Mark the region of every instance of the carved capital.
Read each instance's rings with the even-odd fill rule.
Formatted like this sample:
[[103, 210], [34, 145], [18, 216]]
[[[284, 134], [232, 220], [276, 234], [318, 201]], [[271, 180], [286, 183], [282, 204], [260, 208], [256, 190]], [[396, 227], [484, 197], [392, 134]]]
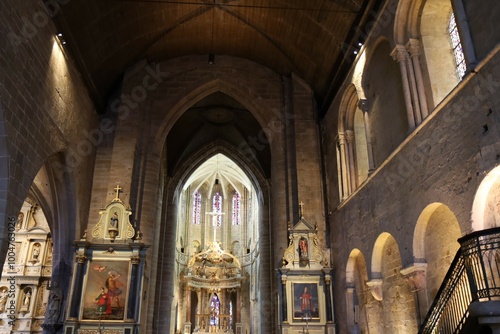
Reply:
[[338, 135], [338, 145], [340, 146], [345, 145], [345, 134], [343, 132], [339, 132]]
[[76, 257], [76, 262], [79, 264], [83, 264], [87, 261], [87, 257], [83, 254], [77, 254]]
[[404, 45], [398, 44], [391, 53], [391, 55], [393, 58], [395, 60], [399, 62], [405, 62], [407, 58], [408, 54], [406, 47]]
[[346, 130], [345, 133], [345, 139], [347, 143], [351, 144], [353, 142], [354, 136], [354, 131], [352, 130]]
[[367, 286], [370, 288], [372, 295], [376, 300], [381, 301], [383, 300], [383, 291], [382, 287], [383, 281], [382, 279], [373, 279], [370, 281], [366, 282]]
[[403, 269], [400, 272], [410, 285], [413, 291], [418, 291], [426, 289], [426, 277], [427, 263], [419, 263]]
[[420, 42], [418, 39], [410, 38], [407, 44], [407, 49], [412, 57], [418, 57], [420, 54]]
[[135, 255], [131, 257], [131, 263], [134, 265], [138, 265], [141, 261], [140, 257], [136, 255]]

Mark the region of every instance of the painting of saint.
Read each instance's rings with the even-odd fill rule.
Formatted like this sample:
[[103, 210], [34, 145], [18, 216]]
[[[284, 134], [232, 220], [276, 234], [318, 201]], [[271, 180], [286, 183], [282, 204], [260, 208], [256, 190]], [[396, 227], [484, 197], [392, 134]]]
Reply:
[[315, 321], [319, 321], [319, 306], [318, 291], [318, 287], [316, 283], [293, 283], [293, 316], [294, 320], [304, 321], [307, 320], [308, 322]]
[[125, 309], [128, 283], [129, 261], [92, 261], [89, 268], [88, 275], [82, 301], [83, 307], [82, 320], [123, 320], [125, 315]]

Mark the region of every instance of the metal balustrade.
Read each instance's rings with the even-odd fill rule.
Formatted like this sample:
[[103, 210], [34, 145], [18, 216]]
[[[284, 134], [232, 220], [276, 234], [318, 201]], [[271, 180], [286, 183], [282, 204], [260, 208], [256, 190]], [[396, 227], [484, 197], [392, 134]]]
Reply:
[[459, 239], [460, 247], [451, 265], [419, 331], [419, 334], [431, 334], [438, 333], [443, 334], [460, 333], [469, 316], [469, 305], [473, 302], [480, 302], [500, 300], [500, 227], [471, 233]]

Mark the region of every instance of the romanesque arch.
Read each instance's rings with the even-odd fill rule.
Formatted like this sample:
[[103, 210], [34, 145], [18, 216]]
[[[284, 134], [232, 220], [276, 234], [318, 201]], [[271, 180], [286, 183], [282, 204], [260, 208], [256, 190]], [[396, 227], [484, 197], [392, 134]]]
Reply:
[[347, 324], [348, 332], [350, 333], [367, 332], [369, 325], [368, 312], [367, 308], [368, 302], [372, 297], [367, 288], [366, 283], [368, 280], [368, 273], [365, 259], [363, 253], [358, 249], [353, 249], [349, 256], [346, 267], [346, 305], [348, 318], [347, 319]]
[[369, 325], [378, 329], [377, 333], [392, 332], [417, 331], [417, 323], [415, 319], [416, 310], [414, 296], [410, 286], [403, 275], [401, 274], [402, 264], [399, 248], [395, 238], [390, 233], [381, 233], [377, 239], [373, 248], [371, 273], [372, 279], [369, 283], [372, 290], [372, 294], [375, 298], [368, 307], [378, 310], [383, 313], [376, 314], [384, 320], [379, 323], [373, 322]]
[[500, 167], [495, 167], [485, 176], [477, 190], [474, 198], [471, 215], [472, 226], [471, 227], [473, 231], [477, 231], [500, 226], [500, 208], [498, 204], [500, 197]]
[[420, 296], [425, 300], [419, 300], [420, 305], [426, 309], [430, 306], [455, 256], [460, 246], [457, 240], [461, 235], [460, 226], [453, 212], [444, 204], [436, 202], [428, 205], [421, 213], [416, 223], [413, 242], [413, 252], [416, 263], [425, 263], [427, 269], [425, 273], [425, 283], [418, 288], [426, 290], [426, 296]]

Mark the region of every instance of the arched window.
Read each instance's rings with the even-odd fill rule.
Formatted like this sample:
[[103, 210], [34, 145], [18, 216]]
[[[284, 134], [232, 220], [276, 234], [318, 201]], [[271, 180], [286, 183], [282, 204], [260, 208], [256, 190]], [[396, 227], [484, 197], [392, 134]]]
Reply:
[[240, 208], [241, 202], [240, 196], [238, 192], [235, 192], [233, 196], [232, 203], [232, 225], [240, 225], [241, 219], [241, 212]]
[[456, 63], [456, 67], [457, 73], [459, 80], [462, 80], [465, 74], [466, 70], [466, 64], [464, 55], [461, 43], [460, 36], [458, 31], [454, 13], [452, 11], [449, 18], [449, 22], [448, 31], [450, 36], [454, 58]]
[[193, 224], [198, 225], [201, 223], [201, 195], [199, 191], [198, 190], [194, 193], [193, 198]]
[[222, 224], [221, 214], [222, 210], [222, 197], [219, 192], [216, 192], [213, 197], [213, 210], [212, 210], [216, 217], [216, 226], [221, 226]]

